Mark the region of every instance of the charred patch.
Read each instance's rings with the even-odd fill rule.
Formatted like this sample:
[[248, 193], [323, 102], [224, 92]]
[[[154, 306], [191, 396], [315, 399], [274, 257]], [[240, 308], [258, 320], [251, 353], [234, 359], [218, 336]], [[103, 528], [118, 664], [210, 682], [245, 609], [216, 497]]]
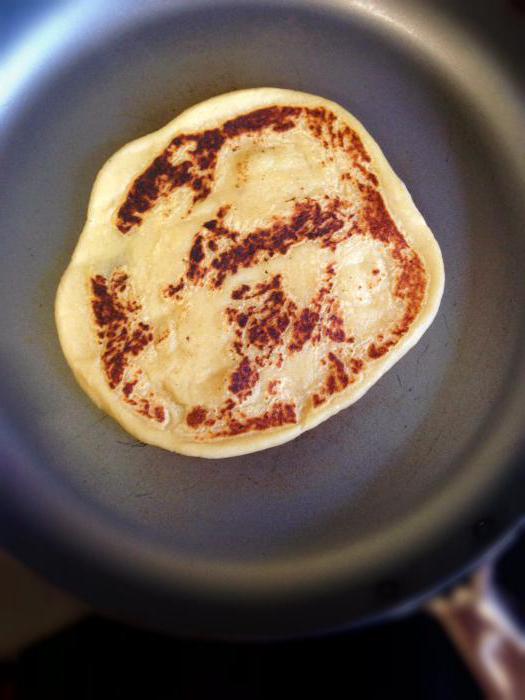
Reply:
[[403, 317], [400, 322], [393, 331], [395, 335], [399, 337], [407, 332], [410, 326], [418, 315], [424, 301], [427, 283], [425, 271], [420, 258], [414, 251], [410, 251], [410, 254], [406, 255], [402, 262], [402, 270], [398, 277], [394, 292], [396, 296], [405, 302], [405, 312]]
[[[427, 276], [422, 262], [417, 253], [410, 248], [403, 236], [397, 228], [386, 208], [381, 194], [371, 186], [365, 186], [362, 191], [363, 201], [362, 219], [364, 227], [374, 239], [380, 241], [389, 251], [392, 257], [396, 262], [399, 269], [394, 290], [395, 296], [404, 302], [404, 315], [392, 330], [392, 336], [388, 341], [370, 345], [368, 352], [370, 358], [377, 359], [389, 351], [409, 329], [419, 313], [424, 301], [427, 285]], [[380, 274], [377, 268], [371, 272], [375, 275]]]
[[224, 124], [223, 129], [225, 136], [229, 138], [236, 137], [242, 134], [257, 132], [270, 128], [281, 127], [282, 125], [295, 124], [294, 119], [298, 117], [302, 111], [302, 107], [278, 106], [272, 106], [256, 110], [228, 121]]
[[123, 394], [128, 398], [129, 398], [133, 391], [137, 383], [137, 380], [136, 380], [125, 383], [123, 389]]
[[360, 373], [364, 368], [364, 364], [365, 364], [363, 360], [359, 358], [352, 358], [350, 361], [350, 366], [353, 373], [356, 374]]
[[166, 417], [165, 410], [162, 406], [155, 406], [153, 409], [153, 413], [154, 417], [157, 422], [162, 423], [164, 422]]
[[393, 345], [395, 344], [393, 340], [388, 341], [388, 342], [381, 344], [372, 343], [368, 348], [368, 356], [372, 359], [378, 359], [386, 354]]
[[135, 226], [141, 224], [144, 213], [153, 207], [160, 196], [165, 195], [186, 184], [192, 180], [192, 161], [186, 160], [173, 166], [170, 159], [171, 153], [169, 149], [154, 160], [147, 170], [133, 183], [124, 202], [119, 209], [117, 215], [117, 228], [123, 233], [127, 233]]
[[273, 396], [277, 395], [280, 384], [280, 380], [273, 380], [271, 381], [270, 381], [267, 388], [268, 392], [271, 396]]
[[184, 286], [184, 281], [180, 280], [176, 285], [171, 284], [166, 287], [163, 294], [167, 297], [173, 297], [179, 294], [183, 290]]
[[[189, 187], [194, 191], [193, 203], [204, 200], [209, 194], [213, 185], [218, 154], [228, 140], [237, 138], [244, 134], [251, 134], [271, 128], [275, 131], [285, 131], [294, 127], [296, 119], [303, 109], [299, 107], [274, 106], [254, 111], [225, 122], [222, 127], [208, 130], [200, 133], [182, 134], [174, 138], [168, 146], [133, 183], [129, 190], [125, 200], [118, 210], [116, 221], [117, 228], [124, 234], [128, 233], [142, 222], [144, 214], [153, 207], [161, 197], [168, 195], [180, 187]], [[173, 162], [181, 158], [185, 158], [180, 162]]]
[[[287, 218], [279, 217], [268, 228], [259, 228], [243, 236], [240, 232], [230, 229], [215, 219], [205, 223], [206, 232], [199, 232], [193, 241], [186, 274], [189, 279], [203, 279], [209, 275], [211, 288], [218, 288], [222, 286], [227, 276], [232, 276], [242, 268], [248, 268], [277, 255], [285, 255], [291, 247], [307, 240], [318, 241], [321, 246], [334, 249], [354, 233], [340, 199], [334, 199], [322, 204], [313, 200], [308, 199], [301, 202], [296, 202], [291, 217]], [[202, 248], [202, 240], [215, 241], [215, 246], [208, 246], [208, 252]], [[192, 254], [198, 244], [198, 257]]]
[[372, 184], [377, 185], [377, 178], [363, 166], [370, 164], [370, 158], [357, 133], [345, 125], [337, 129], [337, 115], [322, 107], [311, 108], [288, 106], [272, 106], [256, 110], [227, 121], [221, 127], [198, 133], [182, 134], [174, 138], [168, 146], [132, 184], [124, 202], [117, 211], [116, 226], [123, 234], [140, 225], [146, 212], [154, 206], [161, 197], [166, 196], [182, 186], [193, 190], [193, 202], [202, 201], [208, 196], [213, 186], [218, 155], [226, 143], [243, 135], [254, 134], [269, 130], [280, 134], [295, 127], [299, 119], [304, 118], [312, 135], [321, 140], [325, 149], [330, 147], [346, 150], [355, 165], [359, 166]]
[[106, 377], [110, 388], [114, 389], [121, 383], [130, 358], [138, 356], [154, 339], [149, 325], [139, 320], [138, 315], [141, 306], [126, 293], [128, 276], [120, 271], [115, 271], [109, 281], [101, 275], [97, 275], [91, 279], [91, 304], [95, 321], [98, 328], [97, 338], [103, 349], [101, 357]]
[[293, 328], [293, 340], [288, 346], [290, 351], [295, 352], [300, 351], [306, 343], [311, 339], [313, 332], [319, 321], [319, 312], [304, 308], [295, 322]]
[[132, 406], [137, 413], [162, 424], [166, 419], [166, 410], [156, 401], [151, 391], [146, 398], [138, 394], [136, 389], [141, 371], [134, 366], [134, 361], [153, 341], [153, 333], [150, 325], [140, 320], [139, 315], [141, 308], [140, 304], [132, 298], [128, 277], [122, 270], [115, 270], [109, 280], [101, 275], [97, 275], [91, 279], [91, 304], [95, 323], [98, 328], [97, 339], [101, 349], [101, 361], [108, 385], [113, 390], [120, 389], [123, 401]]
[[208, 413], [204, 407], [200, 406], [196, 406], [187, 414], [186, 418], [186, 422], [189, 427], [194, 428], [199, 426], [204, 423], [207, 417]]
[[344, 329], [344, 321], [342, 317], [332, 312], [328, 317], [325, 323], [324, 329], [326, 336], [330, 338], [333, 342], [341, 343], [346, 340], [346, 335]]
[[246, 284], [240, 287], [232, 293], [232, 300], [246, 302], [241, 308], [227, 307], [226, 312], [229, 323], [237, 326], [236, 335], [237, 339], [234, 348], [239, 355], [246, 356], [249, 352], [254, 363], [260, 367], [277, 358], [272, 358], [273, 353], [283, 342], [283, 336], [295, 315], [297, 310], [295, 303], [287, 297], [282, 288], [282, 282], [281, 275], [275, 275], [269, 282], [257, 284], [252, 291]]
[[242, 284], [241, 286], [237, 288], [232, 292], [231, 297], [234, 300], [239, 300], [243, 298], [249, 292], [250, 288], [250, 286], [246, 284]]
[[251, 394], [252, 391], [259, 379], [259, 372], [251, 366], [248, 358], [244, 357], [241, 361], [236, 370], [232, 374], [229, 389], [233, 394], [237, 395], [239, 399], [244, 399]]
[[149, 398], [139, 398], [132, 403], [136, 406], [136, 412], [143, 416], [162, 424], [166, 418], [166, 412], [163, 406], [153, 404], [153, 400]]
[[286, 298], [281, 286], [281, 277], [277, 274], [265, 292], [264, 299], [260, 305], [252, 309], [251, 313], [246, 314], [246, 323], [247, 329], [246, 336], [248, 344], [266, 352], [271, 352], [273, 348], [281, 342], [281, 336], [286, 330], [290, 322], [289, 313], [293, 311], [294, 306]]
[[327, 358], [330, 364], [330, 370], [326, 382], [326, 389], [328, 394], [333, 394], [341, 391], [347, 387], [350, 381], [344, 364], [341, 359], [336, 356], [333, 352], [329, 352]]
[[293, 424], [297, 423], [296, 408], [294, 403], [276, 402], [271, 408], [259, 416], [249, 417], [229, 418], [226, 429], [216, 434], [219, 437], [228, 437], [237, 435], [252, 431], [263, 431], [268, 429], [281, 427], [288, 424]]

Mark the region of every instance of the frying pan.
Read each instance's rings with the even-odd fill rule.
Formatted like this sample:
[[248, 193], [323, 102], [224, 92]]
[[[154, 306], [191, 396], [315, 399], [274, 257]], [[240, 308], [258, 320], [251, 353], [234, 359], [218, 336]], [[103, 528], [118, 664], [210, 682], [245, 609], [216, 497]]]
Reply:
[[[513, 535], [524, 511], [525, 399], [525, 121], [523, 67], [518, 49], [523, 16], [504, 3], [370, 1], [168, 0], [55, 3], [4, 50], [0, 86], [0, 146], [2, 154], [0, 202], [2, 325], [0, 356], [0, 530], [2, 544], [27, 563], [105, 611], [173, 632], [222, 637], [263, 638], [310, 634], [351, 626], [412, 607]], [[95, 408], [77, 386], [61, 354], [53, 321], [53, 296], [83, 224], [91, 185], [100, 166], [119, 146], [166, 123], [185, 108], [207, 97], [239, 88], [269, 85], [323, 94], [352, 111], [375, 136], [437, 236], [444, 256], [447, 282], [439, 315], [420, 343], [357, 404], [285, 446], [242, 457], [213, 461], [184, 457], [139, 444]]]

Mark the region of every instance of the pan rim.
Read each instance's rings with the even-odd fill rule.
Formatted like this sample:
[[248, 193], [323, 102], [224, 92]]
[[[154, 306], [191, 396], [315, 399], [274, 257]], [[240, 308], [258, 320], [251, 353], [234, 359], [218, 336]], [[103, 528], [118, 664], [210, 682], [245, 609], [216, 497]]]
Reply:
[[[75, 503], [64, 509], [66, 499], [64, 491], [38, 473], [38, 464], [33, 465], [30, 456], [26, 456], [24, 464], [8, 450], [7, 440], [0, 453], [2, 464], [0, 488], [8, 507], [0, 513], [0, 522], [4, 527], [5, 545], [27, 562], [38, 569], [44, 569], [41, 549], [54, 543], [57, 582], [86, 596], [89, 592], [84, 590], [85, 582], [73, 571], [74, 567], [63, 562], [78, 559], [82, 562], [88, 562], [100, 578], [100, 603], [104, 607], [104, 587], [111, 588], [118, 579], [107, 564], [121, 572], [120, 585], [125, 581], [130, 562], [136, 565], [141, 558], [137, 546], [122, 547], [122, 533], [117, 536], [111, 531], [96, 534], [97, 542], [104, 546], [95, 553], [89, 543], [85, 542], [81, 553], [73, 547], [71, 533], [94, 535], [89, 516], [89, 509], [85, 512]], [[523, 512], [524, 492], [521, 484], [514, 495], [516, 503], [509, 508], [507, 496], [503, 493], [497, 499], [491, 498], [490, 508], [485, 502], [491, 486], [487, 483], [471, 513], [462, 510], [451, 530], [457, 533], [459, 540], [468, 539], [471, 562], [497, 543], [504, 532], [518, 524]], [[508, 478], [518, 470], [521, 456], [525, 453], [523, 442], [523, 424], [518, 420], [525, 383], [525, 366], [520, 379], [516, 381], [513, 395], [505, 400], [515, 399], [505, 410], [509, 418], [501, 428], [506, 435], [496, 451], [499, 456], [488, 453], [485, 458], [485, 470], [497, 458]], [[209, 600], [205, 588], [201, 593], [195, 588], [193, 598], [187, 596], [186, 587], [181, 587], [178, 574], [170, 580], [171, 593], [178, 590], [182, 596], [176, 608], [180, 611], [181, 603], [187, 606], [186, 621], [187, 630], [196, 633], [203, 628], [204, 610], [208, 616], [210, 608], [204, 603]], [[238, 601], [234, 600], [234, 608], [229, 598], [239, 594], [239, 588], [230, 592], [224, 591], [212, 603], [218, 609], [223, 605], [223, 613], [212, 618], [207, 632], [221, 636], [231, 636], [233, 624], [231, 616]], [[398, 593], [384, 595], [384, 606], [378, 605], [378, 594], [369, 594], [369, 619], [373, 608], [391, 609], [403, 604], [409, 594], [403, 584], [403, 577], [401, 573], [397, 577]], [[505, 518], [495, 518], [490, 528], [490, 532], [472, 546], [472, 529], [482, 520], [491, 519], [490, 513], [498, 510], [494, 503], [505, 506]], [[278, 622], [277, 637], [285, 634], [285, 627], [296, 622], [300, 613], [306, 615], [306, 607], [298, 595], [298, 604], [288, 615], [272, 622]], [[142, 558], [141, 574], [143, 578], [137, 587], [137, 593], [148, 585], [149, 564], [147, 559]], [[305, 619], [303, 632], [334, 628], [332, 624], [321, 625], [315, 620], [308, 626]], [[31, 491], [31, 485], [39, 497], [38, 503], [30, 503], [27, 496]], [[158, 558], [155, 574], [166, 571], [166, 562]], [[239, 609], [239, 630], [241, 635], [247, 634]], [[448, 541], [452, 532], [444, 533], [435, 540]], [[265, 603], [275, 602], [275, 595], [269, 592]], [[35, 474], [40, 477], [40, 486], [35, 490]], [[160, 589], [166, 589], [166, 581], [158, 583]], [[461, 541], [456, 556], [461, 558]], [[189, 611], [193, 604], [194, 623]], [[451, 483], [446, 485], [445, 492], [453, 487]], [[249, 598], [248, 591], [243, 589], [242, 594]], [[40, 541], [39, 551], [33, 546]], [[291, 602], [288, 593], [285, 602]], [[54, 513], [54, 520], [48, 517]], [[27, 526], [32, 519], [33, 526]], [[453, 564], [451, 570], [458, 570]], [[328, 3], [335, 6], [341, 3]]]

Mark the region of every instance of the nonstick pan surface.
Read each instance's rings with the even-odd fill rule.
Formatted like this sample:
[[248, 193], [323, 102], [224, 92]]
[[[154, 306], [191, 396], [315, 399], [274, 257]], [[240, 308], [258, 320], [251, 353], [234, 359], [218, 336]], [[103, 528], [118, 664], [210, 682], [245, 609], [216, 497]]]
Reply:
[[[0, 147], [2, 155], [0, 203], [2, 329], [0, 353], [0, 538], [17, 556], [104, 610], [174, 632], [216, 636], [271, 637], [318, 632], [349, 626], [413, 604], [455, 573], [471, 565], [519, 522], [525, 502], [523, 466], [525, 423], [525, 135], [523, 68], [512, 52], [521, 14], [510, 16], [508, 32], [494, 20], [491, 37], [480, 30], [482, 17], [453, 2], [312, 2], [116, 0], [56, 4], [4, 54], [0, 84]], [[91, 184], [104, 161], [124, 143], [162, 126], [183, 109], [210, 96], [240, 88], [271, 85], [317, 93], [342, 104], [365, 123], [410, 191], [440, 243], [445, 260], [446, 288], [439, 315], [418, 345], [355, 405], [285, 446], [242, 457], [213, 461], [184, 457], [139, 444], [93, 406], [77, 385], [61, 354], [52, 315], [55, 290], [83, 225]]]

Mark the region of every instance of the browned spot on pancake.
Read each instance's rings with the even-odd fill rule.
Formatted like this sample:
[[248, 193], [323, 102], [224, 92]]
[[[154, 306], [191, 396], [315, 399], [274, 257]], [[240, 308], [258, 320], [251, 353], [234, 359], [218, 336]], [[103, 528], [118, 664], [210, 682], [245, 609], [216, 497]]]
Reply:
[[277, 394], [278, 389], [280, 385], [280, 380], [273, 380], [269, 382], [268, 387], [268, 393], [273, 396]]
[[[307, 342], [318, 343], [321, 337], [322, 321], [325, 317], [322, 309], [329, 309], [338, 302], [330, 295], [331, 283], [323, 284], [312, 298], [307, 306], [301, 309], [287, 295], [283, 289], [281, 275], [276, 275], [267, 283], [260, 283], [248, 294], [249, 289], [237, 288], [231, 297], [242, 304], [239, 308], [229, 307], [225, 310], [228, 322], [237, 326], [236, 335], [238, 339], [234, 345], [235, 351], [243, 357], [250, 353], [254, 362], [261, 368], [268, 363], [276, 365], [280, 355], [275, 351], [286, 342], [289, 352], [299, 352]], [[290, 328], [290, 339], [283, 338]], [[329, 323], [334, 314], [328, 314]]]
[[287, 131], [293, 128], [295, 125], [294, 121], [290, 120], [289, 121], [285, 121], [279, 124], [274, 125], [273, 130], [275, 132], [282, 132]]
[[357, 374], [363, 370], [364, 366], [364, 362], [362, 359], [358, 358], [352, 358], [350, 361], [350, 365], [351, 369], [354, 374]]
[[195, 241], [190, 252], [190, 262], [197, 264], [203, 260], [205, 255], [203, 250], [202, 241], [202, 237], [198, 235]]
[[186, 422], [189, 427], [195, 428], [204, 423], [207, 417], [207, 410], [201, 406], [196, 406], [189, 412], [186, 418]]
[[[191, 281], [208, 277], [211, 288], [220, 288], [227, 276], [235, 275], [240, 268], [249, 268], [276, 255], [285, 255], [291, 247], [306, 241], [319, 241], [320, 246], [334, 249], [353, 234], [352, 221], [339, 199], [335, 198], [322, 203], [309, 199], [295, 203], [291, 217], [277, 217], [272, 225], [266, 228], [259, 228], [244, 235], [237, 231], [230, 229], [215, 219], [204, 223], [205, 231], [200, 231], [193, 240], [186, 275]], [[215, 245], [211, 252], [204, 249], [203, 240], [215, 240]]]
[[306, 342], [310, 339], [315, 328], [319, 320], [319, 313], [308, 308], [304, 308], [295, 322], [293, 328], [293, 340], [288, 347], [290, 351], [295, 352], [301, 350]]
[[129, 191], [126, 199], [119, 209], [117, 217], [117, 227], [122, 233], [126, 233], [142, 222], [143, 214], [153, 206], [161, 195], [166, 194], [190, 182], [192, 178], [191, 170], [193, 162], [186, 160], [176, 165], [172, 165], [170, 161], [170, 153], [169, 149], [157, 157], [149, 167], [140, 177], [136, 179]]
[[[286, 347], [289, 353], [300, 352], [307, 342], [318, 343], [323, 333], [328, 337], [333, 336], [336, 342], [345, 337], [341, 328], [342, 318], [335, 313], [338, 309], [338, 301], [332, 295], [333, 280], [335, 275], [335, 267], [333, 263], [327, 266], [319, 288], [305, 308], [299, 308], [295, 302], [290, 299], [283, 288], [281, 275], [274, 275], [268, 282], [256, 284], [252, 289], [247, 285], [242, 285], [234, 290], [231, 295], [236, 304], [226, 308], [226, 317], [229, 323], [234, 329], [236, 339], [232, 346], [235, 352], [246, 361], [244, 374], [249, 375], [248, 367], [261, 369], [271, 365], [278, 367], [282, 366], [283, 360], [282, 348]], [[330, 381], [332, 390], [344, 384], [344, 378], [337, 366], [334, 370], [334, 379]], [[247, 392], [239, 398], [241, 402], [250, 394]], [[335, 358], [336, 365], [339, 360]]]
[[332, 312], [325, 324], [325, 333], [332, 341], [340, 343], [345, 341], [346, 337], [344, 329], [344, 322], [342, 317]]
[[[312, 403], [314, 408], [323, 404], [327, 401], [329, 397], [346, 389], [348, 385], [354, 382], [354, 378], [349, 377], [345, 362], [333, 352], [329, 352], [325, 359], [321, 361], [323, 365], [328, 365], [329, 368], [322, 391], [312, 394]], [[365, 366], [364, 361], [359, 358], [351, 358], [348, 363], [353, 374], [357, 374], [363, 370]]]
[[157, 421], [162, 423], [165, 419], [165, 409], [161, 406], [155, 406], [153, 410], [154, 416]]
[[136, 384], [137, 384], [137, 380], [135, 380], [126, 383], [123, 388], [123, 394], [127, 397], [129, 397], [133, 391]]
[[229, 437], [245, 433], [251, 431], [261, 431], [279, 427], [289, 424], [295, 424], [297, 420], [295, 403], [277, 402], [269, 409], [259, 416], [251, 417], [230, 418], [225, 429], [215, 434], [218, 437]]
[[[154, 206], [160, 197], [168, 195], [175, 190], [184, 186], [194, 190], [193, 203], [206, 199], [211, 190], [218, 154], [225, 142], [245, 134], [252, 134], [271, 128], [276, 131], [285, 131], [295, 126], [295, 119], [301, 113], [302, 107], [273, 106], [256, 110], [225, 122], [222, 127], [191, 134], [182, 134], [174, 138], [168, 146], [133, 183], [128, 192], [126, 199], [118, 210], [116, 224], [121, 233], [127, 233], [142, 222], [144, 214]], [[183, 161], [177, 163], [172, 162], [182, 153]]]
[[134, 403], [138, 404], [137, 413], [160, 423], [164, 422], [166, 415], [165, 410], [162, 406], [158, 405], [153, 405], [152, 400], [144, 398], [140, 398]]
[[350, 141], [350, 145], [347, 145], [347, 150], [350, 155], [354, 156], [354, 165], [357, 161], [356, 158], [368, 164], [371, 162], [371, 159], [362, 142], [362, 141], [356, 132], [346, 125], [342, 130], [343, 137]]
[[387, 210], [380, 192], [371, 186], [367, 185], [363, 186], [362, 197], [363, 206], [361, 212], [367, 230], [374, 239], [379, 241], [384, 244], [389, 245], [395, 252], [397, 257], [402, 250], [409, 249], [409, 247], [401, 233], [400, 233]]
[[402, 263], [402, 271], [398, 278], [394, 292], [396, 296], [405, 302], [405, 313], [400, 322], [394, 330], [395, 336], [400, 336], [406, 333], [418, 314], [420, 310], [424, 300], [426, 289], [426, 273], [420, 258], [415, 252], [410, 251], [410, 255], [405, 256]]
[[302, 108], [298, 107], [282, 106], [272, 106], [270, 107], [262, 108], [229, 120], [224, 124], [223, 129], [225, 136], [229, 138], [247, 133], [261, 131], [267, 128], [289, 123], [302, 112]]
[[427, 282], [427, 276], [421, 260], [416, 252], [410, 248], [403, 236], [397, 228], [386, 208], [381, 194], [371, 186], [366, 186], [363, 190], [363, 196], [364, 206], [362, 212], [363, 223], [373, 238], [384, 244], [397, 264], [399, 270], [394, 291], [395, 296], [404, 302], [404, 315], [392, 331], [392, 337], [387, 341], [379, 345], [372, 343], [368, 351], [369, 357], [376, 359], [384, 355], [407, 332], [420, 311], [425, 297]]
[[173, 297], [177, 295], [184, 287], [184, 282], [185, 281], [181, 280], [175, 285], [171, 284], [167, 286], [167, 287], [164, 291], [164, 295], [168, 297]]
[[[304, 114], [307, 124], [311, 132], [323, 145], [325, 149], [337, 149], [344, 150], [350, 157], [354, 166], [361, 170], [367, 179], [377, 185], [377, 178], [364, 167], [363, 163], [367, 165], [372, 161], [357, 133], [347, 125], [340, 122], [334, 113], [323, 107], [317, 108], [304, 108]], [[348, 173], [348, 177], [342, 179], [352, 179]]]
[[330, 145], [335, 146], [337, 135], [334, 125], [337, 119], [334, 113], [323, 107], [317, 107], [315, 108], [305, 108], [304, 112], [307, 125], [313, 135], [322, 142], [327, 150]]
[[153, 333], [150, 326], [139, 319], [140, 304], [132, 297], [127, 274], [117, 268], [108, 280], [103, 275], [97, 275], [91, 279], [92, 298], [91, 303], [96, 325], [101, 329], [96, 333], [101, 350], [101, 360], [109, 387], [114, 390], [121, 386], [123, 400], [133, 408], [137, 413], [160, 423], [164, 422], [166, 417], [165, 409], [157, 403], [154, 395], [151, 391], [146, 397], [141, 396], [135, 391], [141, 371], [134, 366], [134, 361], [153, 341]]
[[368, 349], [368, 356], [373, 359], [377, 359], [381, 357], [387, 353], [390, 348], [394, 343], [394, 341], [389, 341], [381, 345], [376, 345], [376, 343], [371, 344]]
[[237, 288], [232, 292], [231, 297], [232, 299], [237, 300], [242, 299], [250, 289], [250, 286], [246, 284], [242, 284], [241, 286]]
[[328, 357], [331, 367], [327, 378], [326, 385], [327, 393], [332, 394], [341, 391], [347, 387], [349, 383], [349, 378], [343, 362], [332, 352], [328, 353]]
[[247, 325], [248, 321], [249, 318], [247, 314], [242, 313], [237, 316], [237, 322], [239, 326], [239, 327], [243, 328]]
[[246, 308], [246, 312], [237, 313], [234, 309], [230, 310], [236, 316], [238, 325], [242, 328], [246, 327], [246, 332], [243, 337], [245, 344], [262, 351], [264, 356], [268, 356], [276, 346], [281, 343], [281, 336], [286, 330], [290, 322], [290, 316], [295, 310], [295, 304], [286, 298], [281, 285], [281, 275], [275, 275], [269, 283], [257, 285], [254, 292], [250, 295], [248, 299], [257, 299], [257, 304], [252, 304]]
[[101, 275], [97, 275], [91, 279], [92, 299], [91, 303], [95, 321], [100, 330], [97, 335], [103, 350], [101, 358], [108, 383], [112, 389], [116, 388], [121, 382], [129, 362], [130, 357], [139, 355], [149, 344], [153, 340], [149, 325], [139, 320], [137, 316], [141, 306], [126, 294], [127, 284], [127, 276], [121, 271], [115, 271], [109, 281]]
[[[190, 280], [194, 281], [204, 275], [204, 271], [199, 268], [200, 263], [205, 257], [205, 253], [203, 247], [203, 237], [198, 235], [195, 239], [190, 251], [187, 276]], [[180, 286], [182, 280], [178, 282]]]
[[362, 169], [369, 181], [377, 186], [377, 179], [374, 174], [364, 169], [362, 163], [369, 163], [370, 159], [357, 133], [344, 124], [340, 129], [336, 127], [337, 116], [323, 107], [311, 108], [288, 106], [271, 106], [254, 111], [225, 122], [222, 127], [191, 134], [182, 134], [174, 138], [168, 146], [132, 184], [125, 200], [118, 210], [116, 222], [117, 228], [123, 233], [127, 233], [142, 222], [144, 214], [154, 206], [161, 197], [166, 196], [181, 187], [188, 187], [194, 190], [193, 203], [201, 201], [209, 195], [213, 185], [218, 154], [226, 143], [243, 135], [255, 134], [269, 129], [280, 134], [297, 126], [300, 119], [304, 118], [312, 134], [321, 141], [324, 147], [340, 148], [346, 150], [355, 164]]
[[150, 408], [151, 410], [150, 401], [147, 399], [141, 399], [140, 402], [140, 407], [138, 410], [139, 413], [147, 417], [150, 417]]
[[241, 361], [236, 370], [232, 373], [229, 388], [230, 391], [235, 394], [241, 399], [243, 399], [250, 395], [259, 378], [259, 374], [257, 370], [252, 367], [248, 359], [245, 356]]

